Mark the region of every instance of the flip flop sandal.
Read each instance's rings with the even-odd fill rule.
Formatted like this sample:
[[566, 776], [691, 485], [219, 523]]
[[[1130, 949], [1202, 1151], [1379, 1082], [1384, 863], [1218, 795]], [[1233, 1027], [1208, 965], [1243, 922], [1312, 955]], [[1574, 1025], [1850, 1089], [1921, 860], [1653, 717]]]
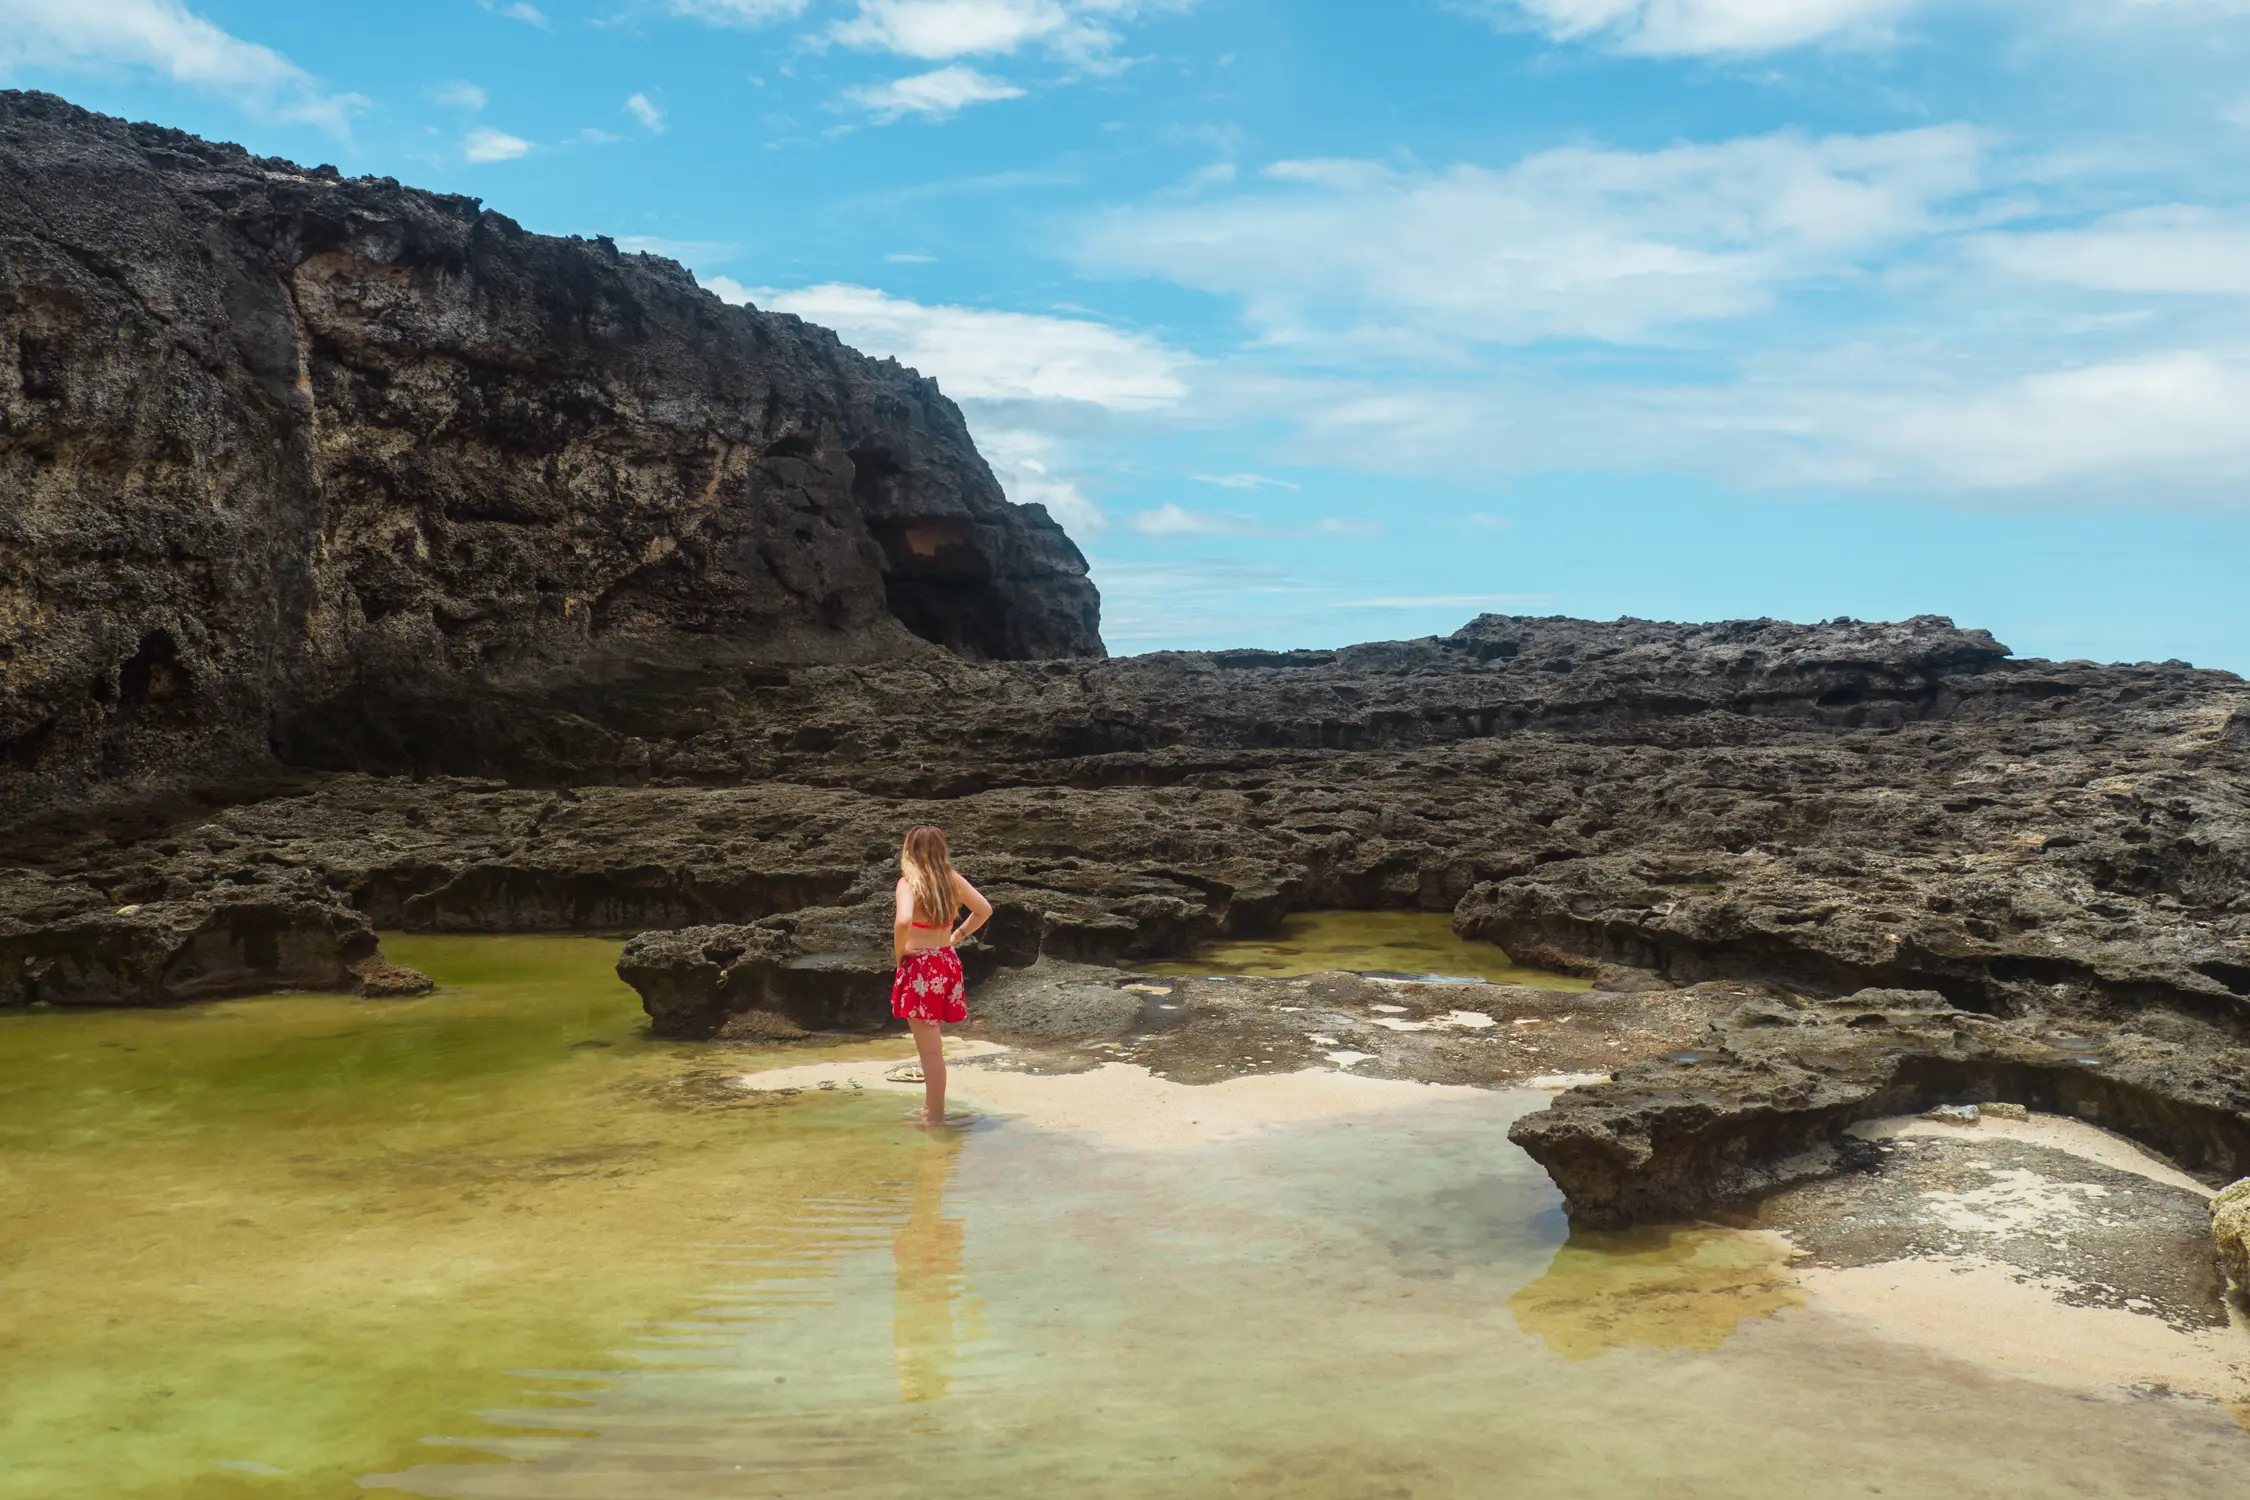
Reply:
[[922, 1068], [917, 1064], [904, 1064], [887, 1071], [884, 1076], [887, 1081], [898, 1083], [924, 1083], [925, 1079]]

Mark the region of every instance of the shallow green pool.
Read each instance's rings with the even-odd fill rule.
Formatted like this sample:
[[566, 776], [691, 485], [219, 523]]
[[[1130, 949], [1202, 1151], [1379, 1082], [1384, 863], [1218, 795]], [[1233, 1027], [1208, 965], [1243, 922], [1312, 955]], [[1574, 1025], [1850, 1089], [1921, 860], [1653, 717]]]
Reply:
[[404, 1004], [297, 995], [147, 1013], [0, 1015], [0, 1495], [25, 1500], [411, 1495], [611, 1500], [651, 1497], [909, 1496], [1468, 1497], [2240, 1496], [2250, 1441], [2215, 1407], [2160, 1399], [2092, 1400], [1880, 1342], [1805, 1305], [1777, 1258], [1751, 1238], [1707, 1230], [1566, 1241], [1551, 1187], [1504, 1135], [1538, 1096], [1499, 1093], [1267, 1132], [1200, 1149], [1130, 1152], [1000, 1119], [939, 1140], [905, 1129], [898, 1098], [841, 1091], [755, 1098], [722, 1085], [751, 1054], [648, 1041], [608, 943], [556, 938], [442, 938], [387, 945], [445, 987]]
[[1449, 914], [1393, 911], [1320, 911], [1294, 914], [1284, 919], [1281, 931], [1270, 938], [1227, 941], [1209, 945], [1187, 959], [1140, 965], [1147, 972], [1180, 975], [1250, 975], [1288, 977], [1336, 970], [1424, 978], [1465, 979], [1575, 991], [1591, 989], [1590, 981], [1517, 965], [1493, 944], [1465, 941], [1453, 932]]

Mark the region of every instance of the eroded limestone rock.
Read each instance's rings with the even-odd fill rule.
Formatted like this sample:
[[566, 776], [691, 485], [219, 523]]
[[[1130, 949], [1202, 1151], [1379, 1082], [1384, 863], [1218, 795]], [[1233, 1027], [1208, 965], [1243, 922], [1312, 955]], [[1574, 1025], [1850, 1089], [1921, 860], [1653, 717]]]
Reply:
[[2211, 1232], [2220, 1262], [2237, 1296], [2250, 1299], [2250, 1178], [2244, 1178], [2223, 1189], [2211, 1202], [2209, 1211]]
[[188, 898], [111, 906], [100, 893], [80, 883], [53, 880], [22, 872], [0, 872], [0, 1005], [155, 1005], [271, 988], [360, 989], [368, 993], [408, 993], [429, 983], [413, 971], [382, 964], [375, 933], [364, 916], [315, 883], [299, 879], [265, 887], [223, 886]]
[[2220, 1180], [2250, 1170], [2250, 1051], [2230, 1027], [2157, 1012], [2142, 1022], [1997, 1017], [1956, 1008], [1934, 991], [1870, 990], [1827, 1003], [1775, 996], [1744, 1005], [1683, 1051], [1621, 1069], [1610, 1079], [1573, 1090], [1512, 1128], [1511, 1137], [1546, 1168], [1564, 1192], [1573, 1221], [1599, 1226], [1690, 1218], [1837, 1170], [1855, 1149], [1844, 1129], [1859, 1120], [1920, 1112], [1941, 1103], [1999, 1100], [2086, 1119], [2153, 1147], [2189, 1171]]

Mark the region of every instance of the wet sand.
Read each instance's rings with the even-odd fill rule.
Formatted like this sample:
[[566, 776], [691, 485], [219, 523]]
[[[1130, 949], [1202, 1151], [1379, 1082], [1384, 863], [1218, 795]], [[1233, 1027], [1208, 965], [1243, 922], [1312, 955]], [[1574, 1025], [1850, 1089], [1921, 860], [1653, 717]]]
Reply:
[[[948, 1102], [1023, 1121], [1039, 1128], [1084, 1135], [1109, 1148], [1140, 1151], [1191, 1149], [1272, 1127], [1415, 1109], [1447, 1098], [1476, 1097], [1485, 1091], [1456, 1086], [1367, 1078], [1334, 1068], [1245, 1075], [1210, 1084], [1190, 1085], [1167, 1080], [1138, 1065], [1112, 1062], [1068, 1073], [1039, 1072], [1019, 1054], [993, 1043], [948, 1039]], [[923, 1084], [889, 1080], [895, 1061], [818, 1062], [755, 1072], [735, 1080], [740, 1088], [757, 1093], [854, 1088], [895, 1092], [908, 1101], [921, 1098]]]

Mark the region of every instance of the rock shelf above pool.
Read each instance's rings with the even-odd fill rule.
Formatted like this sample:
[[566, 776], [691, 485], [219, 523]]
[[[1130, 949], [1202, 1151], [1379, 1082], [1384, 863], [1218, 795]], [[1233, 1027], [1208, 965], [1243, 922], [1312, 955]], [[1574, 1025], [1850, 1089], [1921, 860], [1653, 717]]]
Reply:
[[1767, 996], [1723, 1016], [1688, 1051], [1639, 1061], [1562, 1095], [1550, 1109], [1518, 1122], [1510, 1136], [1546, 1168], [1565, 1194], [1573, 1221], [1598, 1226], [1691, 1218], [1747, 1202], [1774, 1188], [1837, 1171], [1853, 1158], [1853, 1124], [1954, 1103], [2005, 1102], [2084, 1119], [2142, 1143], [2215, 1186], [2250, 1172], [2250, 1051], [2229, 1028], [2162, 1011], [2108, 1022], [2031, 1016], [2008, 1019], [1957, 1009], [1933, 991], [1867, 990], [1831, 1003]]

